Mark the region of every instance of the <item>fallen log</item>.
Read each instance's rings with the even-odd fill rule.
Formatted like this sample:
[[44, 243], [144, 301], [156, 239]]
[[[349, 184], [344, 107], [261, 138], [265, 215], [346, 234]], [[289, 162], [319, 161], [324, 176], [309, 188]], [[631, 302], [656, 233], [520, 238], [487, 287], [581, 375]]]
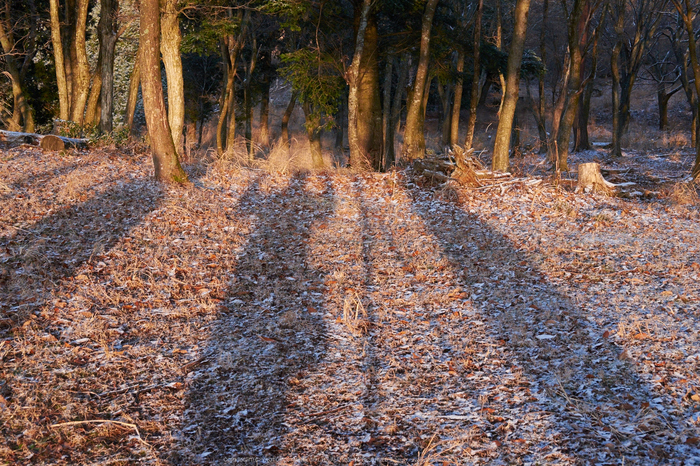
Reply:
[[7, 148], [16, 147], [25, 144], [39, 146], [43, 149], [48, 150], [62, 150], [71, 148], [82, 149], [88, 148], [88, 139], [79, 139], [53, 135], [41, 135], [33, 133], [25, 133], [0, 130], [0, 143]]

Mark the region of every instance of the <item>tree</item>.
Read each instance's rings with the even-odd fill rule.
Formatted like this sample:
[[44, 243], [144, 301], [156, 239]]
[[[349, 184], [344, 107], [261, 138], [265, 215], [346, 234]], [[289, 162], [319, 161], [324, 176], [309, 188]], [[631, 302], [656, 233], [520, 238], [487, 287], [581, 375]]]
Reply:
[[628, 128], [630, 116], [631, 93], [649, 46], [655, 35], [656, 30], [665, 12], [666, 0], [616, 0], [611, 10], [615, 27], [615, 35], [617, 39], [611, 58], [611, 67], [613, 82], [613, 124], [612, 147], [611, 152], [613, 156], [622, 156], [621, 141]]
[[481, 56], [480, 51], [481, 47], [482, 33], [483, 0], [479, 0], [478, 6], [475, 18], [473, 41], [473, 70], [470, 96], [469, 117], [467, 127], [467, 131], [464, 145], [466, 150], [472, 149], [473, 144], [474, 134], [477, 116], [476, 114], [479, 101], [479, 91], [481, 75]]
[[407, 114], [404, 132], [404, 139], [403, 156], [410, 161], [422, 157], [425, 151], [423, 100], [428, 74], [431, 31], [433, 19], [438, 0], [428, 0], [424, 11], [421, 29], [420, 49], [419, 58], [414, 84], [409, 94], [407, 105]]
[[162, 0], [163, 9], [161, 19], [161, 40], [160, 47], [167, 80], [168, 106], [168, 120], [176, 150], [180, 153], [182, 149], [182, 134], [184, 126], [185, 110], [183, 72], [181, 54], [181, 47], [182, 37], [180, 29], [177, 0]]
[[[698, 56], [697, 43], [695, 39], [697, 37], [694, 25], [694, 20], [697, 14], [693, 7], [694, 7], [690, 0], [671, 0], [679, 15], [682, 20], [689, 38], [688, 44], [691, 67], [694, 80], [696, 95], [696, 102], [700, 102], [700, 98], [697, 98], [700, 94], [700, 62]], [[696, 135], [695, 139], [696, 159], [691, 172], [695, 180], [700, 174], [700, 124], [696, 118], [696, 125], [693, 129]], [[700, 113], [700, 107], [695, 112], [696, 117]]]
[[530, 5], [530, 0], [518, 0], [515, 9], [515, 25], [509, 52], [507, 73], [505, 94], [499, 120], [494, 148], [492, 165], [494, 170], [507, 172], [509, 164], [509, 152], [512, 127], [519, 94], [519, 86], [520, 72], [527, 29], [527, 21]]
[[100, 97], [101, 103], [100, 126], [100, 131], [104, 133], [112, 132], [113, 126], [113, 107], [114, 69], [114, 56], [117, 37], [117, 24], [118, 0], [101, 0], [101, 11], [98, 27], [100, 39], [100, 52], [101, 60], [99, 72], [101, 73], [101, 88]]
[[[12, 116], [9, 120], [7, 126], [9, 130], [14, 131], [22, 130], [26, 132], [33, 132], [35, 124], [33, 110], [29, 104], [24, 83], [30, 65], [36, 53], [36, 38], [38, 17], [34, 3], [30, 0], [27, 5], [30, 10], [29, 15], [25, 16], [22, 20], [14, 15], [9, 1], [5, 3], [5, 10], [0, 17], [0, 44], [4, 53], [3, 57], [7, 68], [7, 76], [11, 79], [13, 102]], [[19, 30], [19, 42], [15, 37], [15, 30]]]
[[142, 0], [140, 12], [140, 60], [142, 69], [141, 82], [146, 120], [155, 169], [155, 178], [160, 181], [183, 183], [187, 181], [187, 176], [181, 166], [169, 126], [168, 119], [164, 118], [166, 111], [161, 78], [160, 63], [160, 10], [158, 0]]
[[372, 160], [364, 150], [365, 148], [360, 143], [360, 137], [358, 125], [359, 100], [358, 96], [358, 92], [360, 85], [360, 65], [362, 60], [365, 42], [365, 31], [367, 27], [370, 8], [372, 3], [371, 0], [363, 0], [360, 22], [358, 29], [354, 55], [351, 65], [347, 73], [347, 78], [349, 86], [348, 109], [348, 138], [350, 149], [350, 163], [353, 167], [361, 169], [368, 168], [372, 165]]

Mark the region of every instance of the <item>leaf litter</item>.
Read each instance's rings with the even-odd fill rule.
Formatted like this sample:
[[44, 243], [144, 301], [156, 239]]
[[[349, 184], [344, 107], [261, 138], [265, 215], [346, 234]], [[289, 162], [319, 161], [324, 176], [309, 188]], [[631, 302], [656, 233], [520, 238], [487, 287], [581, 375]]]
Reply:
[[[408, 170], [382, 174], [328, 172], [281, 175], [211, 164], [196, 171], [203, 174], [189, 188], [162, 187], [151, 182], [148, 156], [105, 151], [49, 156], [31, 148], [4, 152], [1, 160], [0, 287], [0, 460], [8, 464], [550, 464], [700, 464], [700, 390], [698, 205], [673, 203], [673, 196], [625, 199], [576, 194], [544, 182], [532, 184], [533, 172], [506, 185], [473, 189], [420, 186]], [[672, 167], [652, 167], [656, 176], [671, 178]], [[634, 160], [636, 173], [643, 173], [649, 162]]]

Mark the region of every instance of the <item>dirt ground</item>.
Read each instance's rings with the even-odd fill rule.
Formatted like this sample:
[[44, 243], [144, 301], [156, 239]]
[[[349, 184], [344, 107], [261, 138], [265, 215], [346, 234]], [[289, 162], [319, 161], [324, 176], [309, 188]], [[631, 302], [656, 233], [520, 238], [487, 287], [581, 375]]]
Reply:
[[612, 182], [638, 182], [640, 195], [624, 198], [574, 193], [566, 183], [551, 185], [545, 161], [536, 154], [512, 161], [517, 180], [474, 189], [421, 185], [408, 168], [384, 174], [356, 173], [344, 170], [272, 172], [217, 160], [188, 166], [194, 183], [186, 187], [163, 187], [151, 181], [151, 158], [137, 151], [97, 149], [90, 152], [48, 153], [25, 147], [0, 152], [0, 436], [0, 464], [169, 464], [385, 465], [504, 464], [700, 464], [700, 207], [696, 190], [683, 182], [694, 159], [688, 151], [627, 151], [621, 160], [609, 159], [603, 150], [572, 155], [572, 164], [599, 160]]

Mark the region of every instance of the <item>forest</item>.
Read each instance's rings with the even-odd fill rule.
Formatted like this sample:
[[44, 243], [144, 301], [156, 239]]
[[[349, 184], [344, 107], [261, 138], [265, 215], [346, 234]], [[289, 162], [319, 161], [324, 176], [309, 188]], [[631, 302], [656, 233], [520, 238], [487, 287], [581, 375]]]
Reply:
[[281, 465], [700, 464], [700, 211], [697, 178], [700, 174], [700, 1], [673, 0], [3, 0], [0, 25], [0, 465], [191, 465], [270, 464]]

